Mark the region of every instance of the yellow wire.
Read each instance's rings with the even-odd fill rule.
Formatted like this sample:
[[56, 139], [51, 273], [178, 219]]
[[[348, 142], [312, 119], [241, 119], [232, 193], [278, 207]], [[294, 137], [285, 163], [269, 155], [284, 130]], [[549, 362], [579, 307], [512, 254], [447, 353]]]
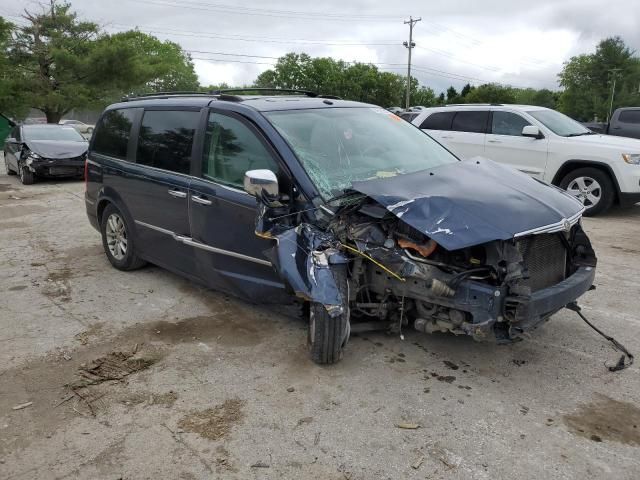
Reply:
[[392, 271], [368, 255], [356, 249], [345, 244], [341, 243], [342, 246], [347, 249], [369, 260], [382, 269], [394, 277], [401, 281], [405, 281], [405, 279]]

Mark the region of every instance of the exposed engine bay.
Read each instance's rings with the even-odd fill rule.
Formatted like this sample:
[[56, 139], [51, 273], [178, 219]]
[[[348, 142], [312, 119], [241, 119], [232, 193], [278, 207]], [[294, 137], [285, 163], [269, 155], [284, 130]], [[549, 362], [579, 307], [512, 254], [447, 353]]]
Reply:
[[[329, 206], [316, 209], [310, 222], [294, 221], [278, 203], [263, 202], [257, 222], [257, 234], [276, 239], [278, 244], [270, 253], [270, 260], [296, 295], [306, 300], [323, 304], [330, 316], [347, 314], [352, 325], [365, 324], [371, 328], [398, 331], [411, 327], [424, 333], [443, 332], [472, 335], [475, 340], [516, 341], [590, 288], [595, 272], [596, 256], [579, 222], [579, 215], [571, 222], [566, 221], [557, 231], [536, 233], [449, 249], [442, 245], [444, 227], [430, 236], [403, 219], [402, 201], [386, 207], [363, 193], [351, 191]], [[335, 277], [338, 265], [347, 265], [348, 292], [341, 292]]]

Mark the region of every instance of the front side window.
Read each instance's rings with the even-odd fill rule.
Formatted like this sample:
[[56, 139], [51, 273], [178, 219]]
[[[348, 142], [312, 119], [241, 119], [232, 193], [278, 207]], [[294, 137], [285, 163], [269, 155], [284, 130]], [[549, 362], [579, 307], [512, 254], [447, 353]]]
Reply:
[[144, 112], [140, 128], [136, 158], [136, 163], [147, 165], [157, 168], [184, 174], [190, 174], [192, 146], [200, 115], [199, 111], [149, 110]]
[[625, 110], [620, 113], [618, 120], [623, 123], [640, 124], [640, 110]]
[[488, 111], [460, 111], [455, 114], [451, 128], [453, 131], [473, 133], [485, 133], [488, 119]]
[[540, 122], [547, 128], [557, 135], [567, 137], [571, 137], [585, 135], [591, 135], [594, 133], [581, 124], [567, 116], [554, 110], [544, 109], [546, 110], [533, 110], [526, 112]]
[[492, 116], [491, 129], [491, 133], [498, 135], [521, 136], [523, 128], [530, 125], [529, 122], [519, 115], [510, 112], [494, 111]]
[[93, 150], [97, 153], [121, 159], [127, 159], [127, 148], [130, 136], [131, 129], [135, 116], [135, 110], [131, 109], [120, 109], [108, 111], [104, 114], [96, 127], [93, 144]]
[[249, 170], [260, 169], [268, 169], [276, 173], [278, 172], [278, 166], [266, 148], [256, 135], [249, 127], [239, 120], [229, 116], [211, 112], [206, 130], [202, 166], [202, 176], [207, 179], [242, 189], [245, 172]]
[[264, 112], [266, 117], [289, 144], [309, 176], [325, 199], [329, 199], [349, 189], [353, 182], [412, 173], [455, 162], [456, 158], [443, 147], [421, 131], [394, 115], [380, 108], [329, 108]]

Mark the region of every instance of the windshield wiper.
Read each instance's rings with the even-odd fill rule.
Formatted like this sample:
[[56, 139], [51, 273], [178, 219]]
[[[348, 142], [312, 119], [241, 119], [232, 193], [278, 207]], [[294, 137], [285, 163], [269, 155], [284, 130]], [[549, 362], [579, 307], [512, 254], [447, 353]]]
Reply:
[[564, 136], [566, 137], [574, 137], [586, 135], [594, 135], [597, 133], [590, 131], [589, 132], [573, 133], [571, 133]]

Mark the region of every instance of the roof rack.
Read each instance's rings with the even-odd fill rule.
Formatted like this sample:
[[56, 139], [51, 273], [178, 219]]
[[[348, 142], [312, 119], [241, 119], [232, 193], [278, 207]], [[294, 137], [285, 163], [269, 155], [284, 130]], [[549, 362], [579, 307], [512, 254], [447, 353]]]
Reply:
[[124, 96], [120, 101], [125, 102], [146, 99], [164, 99], [174, 97], [189, 97], [214, 96], [221, 100], [234, 101], [244, 101], [243, 97], [236, 95], [232, 95], [232, 93], [251, 92], [256, 92], [265, 93], [269, 92], [280, 93], [293, 93], [302, 94], [311, 98], [319, 98], [341, 100], [340, 97], [333, 95], [321, 95], [312, 91], [296, 89], [281, 89], [275, 88], [248, 87], [244, 88], [213, 90], [207, 92], [187, 91], [159, 92], [130, 96]]
[[275, 88], [253, 87], [246, 87], [244, 88], [223, 89], [219, 90], [212, 90], [209, 94], [216, 95], [220, 95], [232, 93], [251, 92], [263, 92], [286, 93], [295, 93], [302, 94], [309, 97], [319, 97], [318, 93], [313, 91], [298, 89], [285, 89]]
[[464, 106], [503, 106], [503, 104], [499, 103], [460, 103], [456, 104], [448, 104], [444, 105], [447, 107], [451, 106], [455, 107]]
[[171, 92], [158, 92], [138, 95], [130, 96], [123, 96], [121, 100], [122, 102], [132, 101], [140, 99], [159, 98], [168, 98], [174, 96], [211, 96], [212, 92], [183, 91], [173, 91]]

